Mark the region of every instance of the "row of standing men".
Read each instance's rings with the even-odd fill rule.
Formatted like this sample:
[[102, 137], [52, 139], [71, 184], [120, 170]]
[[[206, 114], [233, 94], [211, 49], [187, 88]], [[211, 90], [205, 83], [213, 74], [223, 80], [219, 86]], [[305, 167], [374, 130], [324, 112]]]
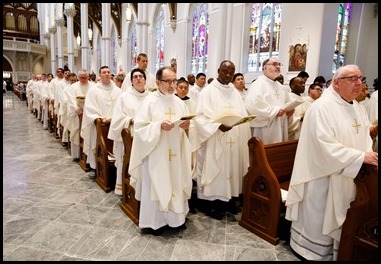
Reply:
[[[184, 79], [178, 79], [172, 67], [163, 67], [157, 71], [154, 82], [148, 85], [150, 77], [145, 70], [138, 68], [132, 70], [125, 78], [125, 82], [132, 82], [120, 89], [113, 84], [109, 67], [104, 66], [99, 70], [100, 82], [89, 85], [87, 71], [78, 71], [79, 81], [65, 88], [57, 85], [54, 90], [58, 100], [65, 97], [55, 90], [62, 89], [67, 95], [67, 116], [83, 115], [81, 129], [76, 132], [73, 123], [67, 126], [70, 130], [70, 140], [75, 133], [84, 139], [84, 151], [87, 155], [90, 166], [95, 170], [94, 154], [96, 135], [94, 121], [97, 117], [110, 124], [109, 138], [114, 140], [117, 171], [116, 193], [121, 190], [121, 161], [124, 154], [120, 131], [128, 126], [133, 136], [129, 173], [131, 177], [131, 185], [136, 189], [136, 197], [141, 203], [139, 219], [139, 227], [158, 235], [167, 227], [184, 228], [187, 214], [192, 206], [192, 188], [197, 194], [197, 209], [216, 219], [222, 219], [225, 211], [236, 212], [249, 163], [248, 141], [253, 135], [261, 138], [265, 144], [289, 140], [289, 124], [294, 117], [295, 109], [285, 110], [285, 104], [292, 100], [288, 91], [275, 80], [280, 74], [280, 64], [277, 58], [269, 58], [263, 65], [263, 74], [251, 86], [244, 101], [231, 83], [235, 72], [235, 64], [227, 60], [221, 62], [217, 78], [199, 92], [196, 100], [190, 99], [185, 92], [190, 84]], [[318, 101], [305, 111], [299, 121], [303, 124], [290, 187], [291, 191], [286, 202], [288, 219], [293, 222], [291, 233], [291, 245], [296, 252], [307, 259], [334, 259], [334, 249], [339, 241], [337, 234], [340, 230], [340, 223], [331, 224], [336, 212], [325, 212], [325, 208], [331, 208], [334, 198], [329, 200], [325, 192], [317, 190], [319, 186], [328, 186], [324, 189], [337, 188], [337, 183], [329, 183], [330, 177], [349, 167], [354, 167], [350, 175], [356, 175], [362, 162], [378, 165], [378, 154], [372, 151], [372, 136], [378, 133], [378, 126], [371, 125], [367, 113], [354, 102], [359, 93], [361, 73], [357, 66], [349, 65], [338, 70], [333, 78], [332, 84]], [[257, 115], [253, 121], [233, 127], [214, 122], [214, 118], [224, 112], [232, 112], [238, 116]], [[311, 194], [321, 197], [319, 209], [310, 205]], [[330, 233], [315, 231], [327, 223], [333, 226]], [[337, 132], [344, 128], [355, 131], [352, 122], [356, 122], [357, 133], [346, 130], [347, 137]], [[340, 209], [349, 206], [350, 198], [340, 203]], [[82, 110], [77, 98], [86, 98]], [[58, 104], [62, 116], [65, 99]], [[188, 117], [196, 114], [194, 119], [182, 121], [180, 117]], [[318, 219], [315, 226], [309, 223], [312, 216]], [[324, 240], [323, 246], [310, 242]], [[350, 153], [343, 157], [338, 154], [346, 150]], [[324, 157], [324, 162], [318, 162], [317, 156]], [[325, 182], [315, 182], [318, 177]], [[345, 184], [352, 186], [352, 179]], [[310, 244], [305, 248], [306, 240]], [[340, 147], [335, 149], [332, 144]]]

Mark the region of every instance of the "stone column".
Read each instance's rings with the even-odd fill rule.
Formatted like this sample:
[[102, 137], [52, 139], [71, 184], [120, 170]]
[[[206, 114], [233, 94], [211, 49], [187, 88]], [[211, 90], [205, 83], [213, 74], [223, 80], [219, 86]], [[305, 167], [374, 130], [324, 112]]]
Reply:
[[49, 27], [50, 37], [51, 55], [51, 65], [52, 73], [55, 73], [57, 69], [56, 51], [55, 44], [55, 39], [56, 27], [51, 27], [50, 29]]
[[63, 39], [62, 28], [65, 24], [65, 21], [62, 19], [57, 19], [56, 21], [55, 19], [57, 30], [57, 48], [58, 62], [58, 66], [59, 68], [63, 68], [64, 64], [63, 57]]
[[90, 74], [89, 55], [89, 47], [88, 26], [88, 3], [82, 3], [81, 2], [80, 7], [81, 14], [80, 12], [81, 20], [81, 33], [82, 37], [81, 56], [81, 69], [86, 69]]
[[74, 71], [74, 55], [73, 46], [74, 38], [73, 29], [74, 31], [73, 24], [73, 17], [75, 16], [76, 12], [74, 5], [73, 8], [66, 8], [66, 5], [64, 13], [67, 17], [67, 30], [68, 50], [68, 66], [70, 70], [70, 71]]
[[109, 3], [102, 3], [102, 48], [101, 61], [103, 67], [105, 65], [111, 68], [112, 70], [113, 66], [112, 61], [111, 46], [111, 23], [110, 25], [111, 19], [111, 4]]

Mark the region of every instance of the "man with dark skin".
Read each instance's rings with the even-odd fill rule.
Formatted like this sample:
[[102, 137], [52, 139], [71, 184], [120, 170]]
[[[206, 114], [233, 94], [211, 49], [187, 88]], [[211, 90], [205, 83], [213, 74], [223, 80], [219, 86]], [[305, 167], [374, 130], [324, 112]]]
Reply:
[[193, 86], [195, 82], [195, 75], [191, 73], [187, 75], [187, 80], [190, 86]]
[[197, 130], [198, 140], [199, 146], [197, 146], [197, 178], [199, 206], [198, 209], [215, 219], [222, 220], [226, 211], [234, 214], [238, 213], [238, 208], [236, 204], [239, 196], [242, 192], [242, 187], [243, 177], [246, 173], [249, 165], [247, 143], [250, 137], [250, 129], [249, 122], [233, 127], [214, 122], [214, 117], [227, 111], [232, 112], [243, 117], [248, 115], [241, 96], [235, 87], [230, 84], [233, 78], [235, 71], [235, 67], [234, 63], [228, 60], [223, 60], [218, 69], [218, 77], [211, 82], [200, 94], [196, 109], [197, 117], [195, 121], [195, 126]]

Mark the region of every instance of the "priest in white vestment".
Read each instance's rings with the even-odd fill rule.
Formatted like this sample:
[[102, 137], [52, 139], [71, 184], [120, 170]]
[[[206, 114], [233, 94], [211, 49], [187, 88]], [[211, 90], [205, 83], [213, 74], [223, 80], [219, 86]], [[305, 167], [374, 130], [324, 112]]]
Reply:
[[71, 154], [73, 161], [78, 161], [80, 158], [80, 118], [83, 114], [84, 101], [85, 101], [87, 93], [91, 87], [95, 86], [95, 84], [89, 81], [89, 73], [85, 70], [80, 70], [78, 73], [79, 81], [71, 85], [71, 88], [68, 94], [67, 111], [68, 127], [70, 127]]
[[259, 138], [266, 144], [288, 141], [288, 119], [292, 117], [294, 110], [287, 111], [284, 108], [285, 104], [290, 101], [289, 92], [280, 82], [276, 81], [276, 79], [280, 74], [280, 70], [281, 64], [278, 58], [271, 57], [263, 62], [263, 76], [259, 76], [250, 86], [245, 102], [246, 109], [249, 114], [258, 116], [251, 122], [251, 124], [253, 135]]
[[28, 106], [28, 110], [31, 112], [33, 112], [33, 86], [37, 81], [36, 75], [34, 74], [32, 74], [31, 77], [30, 81], [29, 79], [26, 85], [26, 93]]
[[213, 218], [221, 220], [226, 210], [230, 208], [239, 209], [232, 204], [242, 193], [242, 189], [243, 179], [248, 170], [249, 164], [249, 157], [248, 140], [251, 138], [249, 122], [233, 127], [214, 122], [214, 118], [218, 115], [224, 112], [232, 112], [242, 117], [246, 117], [248, 115], [241, 96], [237, 89], [230, 85], [235, 71], [235, 66], [232, 61], [224, 60], [220, 65], [218, 71], [218, 77], [200, 92], [196, 109], [197, 116], [195, 121], [195, 125], [197, 132], [198, 141], [196, 146], [197, 150], [197, 170], [198, 198], [203, 200], [201, 204], [205, 213]]
[[[100, 81], [96, 83], [93, 89], [89, 89], [86, 96], [83, 113], [83, 117], [81, 127], [81, 136], [83, 139], [83, 151], [87, 156], [87, 162], [94, 171], [96, 168], [96, 161], [95, 156], [97, 135], [95, 123], [95, 119], [102, 118], [102, 122], [110, 124], [116, 100], [122, 92], [111, 80], [111, 72], [109, 66], [102, 66], [99, 71], [100, 77]], [[88, 175], [92, 177], [95, 175]]]
[[121, 133], [124, 128], [129, 128], [132, 136], [134, 135], [133, 123], [136, 114], [139, 110], [143, 102], [151, 92], [147, 89], [145, 89], [145, 71], [137, 68], [131, 71], [131, 78], [132, 86], [120, 95], [116, 101], [108, 134], [108, 138], [114, 141], [114, 146], [116, 159], [115, 163], [116, 169], [116, 182], [114, 192], [118, 195], [122, 195], [122, 185], [123, 179], [122, 175], [123, 171], [124, 145]]
[[[146, 76], [146, 80], [145, 89], [151, 91], [155, 90], [157, 89], [156, 78], [151, 72], [149, 72], [147, 68], [148, 64], [148, 58], [146, 54], [144, 53], [140, 53], [137, 57], [137, 68], [142, 70], [144, 71]], [[123, 92], [127, 90], [132, 86], [131, 77], [131, 71], [126, 75], [122, 84], [121, 89]]]
[[303, 118], [306, 111], [311, 104], [311, 103], [304, 100], [303, 94], [305, 90], [305, 82], [304, 78], [300, 77], [292, 77], [289, 83], [291, 90], [289, 94], [291, 102], [296, 100], [301, 101], [305, 101], [296, 107], [293, 114], [293, 118], [289, 118], [288, 131], [288, 140], [296, 140], [299, 138], [300, 132], [303, 122]]
[[378, 154], [372, 151], [372, 141], [370, 135], [370, 123], [367, 116], [361, 109], [355, 98], [360, 93], [362, 76], [360, 69], [355, 65], [347, 65], [337, 69], [330, 87], [326, 89], [321, 98], [312, 104], [305, 114], [304, 121], [300, 136], [286, 202], [286, 219], [292, 221], [290, 245], [295, 252], [308, 260], [336, 260], [341, 234], [341, 229], [351, 202], [355, 199], [356, 191], [354, 180], [364, 162], [378, 167]]
[[139, 228], [150, 228], [154, 231], [162, 231], [167, 225], [174, 228], [184, 226], [189, 209], [188, 200], [191, 196], [192, 183], [191, 174], [191, 145], [186, 134], [190, 121], [179, 121], [181, 117], [189, 115], [188, 109], [183, 101], [174, 94], [177, 82], [175, 72], [169, 67], [161, 67], [156, 74], [158, 89], [146, 98], [135, 117], [134, 126], [134, 135], [129, 166], [130, 182], [135, 191], [135, 198], [140, 201]]
[[71, 85], [70, 80], [70, 70], [66, 68], [64, 70], [64, 79], [61, 83], [61, 86], [56, 90], [56, 94], [58, 99], [58, 103], [57, 110], [58, 108], [57, 117], [57, 127], [60, 132], [60, 124], [63, 128], [62, 133], [63, 134], [59, 136], [62, 138], [62, 142], [64, 146], [68, 144], [68, 131], [66, 126], [67, 108], [67, 102], [66, 89]]

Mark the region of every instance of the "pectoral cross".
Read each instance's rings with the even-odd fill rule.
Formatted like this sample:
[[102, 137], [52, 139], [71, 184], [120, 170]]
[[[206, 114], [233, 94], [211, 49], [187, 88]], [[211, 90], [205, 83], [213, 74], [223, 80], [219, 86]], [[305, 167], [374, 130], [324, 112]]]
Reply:
[[278, 93], [278, 89], [274, 95], [278, 97], [276, 98], [279, 99], [279, 95], [281, 94]]
[[230, 105], [228, 105], [223, 108], [226, 108], [228, 110], [232, 110], [234, 107]]
[[114, 106], [116, 100], [115, 99], [111, 97], [109, 100], [106, 101], [110, 101], [113, 106]]
[[169, 119], [172, 120], [171, 116], [176, 114], [173, 112], [171, 112], [171, 108], [169, 106], [169, 112], [165, 113], [165, 115], [169, 115]]
[[168, 158], [169, 156], [169, 161], [172, 161], [172, 157], [176, 157], [176, 154], [171, 152], [173, 151], [170, 149], [169, 148], [169, 153]]
[[225, 143], [230, 144], [230, 148], [231, 147], [233, 146], [231, 145], [236, 143], [231, 139], [233, 138], [229, 138], [229, 141]]
[[352, 126], [356, 129], [357, 135], [359, 131], [358, 132], [358, 128], [362, 125], [358, 123], [357, 124], [357, 120], [355, 117], [355, 124], [353, 125]]

